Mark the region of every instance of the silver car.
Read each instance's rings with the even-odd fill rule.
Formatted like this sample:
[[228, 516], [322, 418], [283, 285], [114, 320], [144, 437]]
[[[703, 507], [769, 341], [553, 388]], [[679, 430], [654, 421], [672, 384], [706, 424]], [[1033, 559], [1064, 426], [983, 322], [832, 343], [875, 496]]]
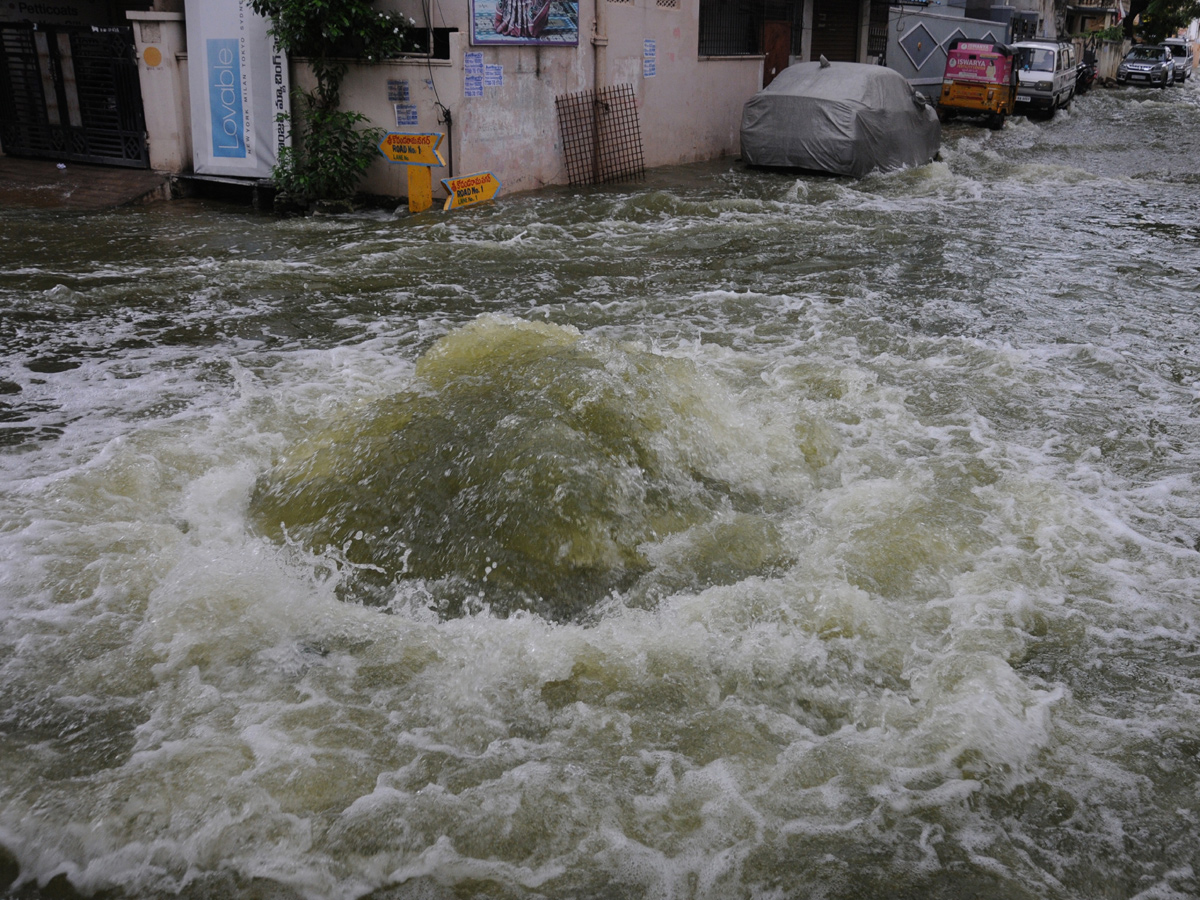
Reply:
[[1175, 76], [1175, 66], [1171, 50], [1161, 45], [1140, 45], [1133, 47], [1118, 66], [1116, 80], [1119, 85], [1134, 84], [1155, 85], [1163, 89], [1174, 82]]

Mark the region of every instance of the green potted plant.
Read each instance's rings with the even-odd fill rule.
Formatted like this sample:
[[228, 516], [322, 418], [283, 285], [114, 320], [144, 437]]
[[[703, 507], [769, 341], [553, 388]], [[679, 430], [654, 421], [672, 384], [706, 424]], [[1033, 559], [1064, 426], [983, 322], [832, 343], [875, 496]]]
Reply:
[[352, 62], [374, 63], [414, 48], [411, 22], [395, 11], [379, 11], [372, 8], [372, 0], [250, 0], [251, 9], [271, 21], [271, 32], [278, 46], [292, 57], [306, 58], [317, 81], [312, 91], [293, 91], [293, 113], [280, 116], [291, 124], [293, 145], [283, 150], [273, 172], [279, 210], [349, 209], [358, 183], [374, 159], [385, 129], [361, 125], [368, 120], [361, 112], [340, 109], [340, 85]]

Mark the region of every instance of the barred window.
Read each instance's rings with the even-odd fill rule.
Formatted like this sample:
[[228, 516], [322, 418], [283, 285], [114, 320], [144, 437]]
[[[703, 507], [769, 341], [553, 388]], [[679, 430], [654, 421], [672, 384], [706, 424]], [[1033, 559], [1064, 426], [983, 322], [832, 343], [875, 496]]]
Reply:
[[699, 0], [699, 40], [698, 53], [702, 56], [756, 55], [760, 52], [759, 43], [746, 9], [740, 0]]
[[764, 21], [784, 21], [792, 23], [792, 34], [793, 53], [798, 46], [801, 0], [699, 0], [699, 38], [698, 55], [703, 56], [724, 56], [759, 55], [763, 52], [762, 33]]
[[871, 0], [869, 19], [867, 55], [882, 59], [886, 54], [889, 18], [889, 0]]

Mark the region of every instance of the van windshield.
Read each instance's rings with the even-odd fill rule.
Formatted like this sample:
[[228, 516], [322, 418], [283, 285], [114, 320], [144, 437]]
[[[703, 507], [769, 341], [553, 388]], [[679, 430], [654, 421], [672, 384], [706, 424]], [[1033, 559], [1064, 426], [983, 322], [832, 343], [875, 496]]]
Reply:
[[1053, 72], [1055, 67], [1055, 55], [1054, 51], [1047, 49], [1021, 47], [1020, 52], [1020, 67], [1025, 70]]

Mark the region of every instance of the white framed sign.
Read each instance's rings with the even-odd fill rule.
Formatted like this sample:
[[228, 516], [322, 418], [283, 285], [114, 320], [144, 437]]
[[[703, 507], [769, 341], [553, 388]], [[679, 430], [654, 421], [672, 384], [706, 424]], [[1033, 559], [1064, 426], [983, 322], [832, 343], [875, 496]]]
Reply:
[[282, 148], [291, 142], [287, 123], [278, 121], [279, 114], [290, 110], [287, 56], [277, 48], [268, 32], [270, 21], [256, 14], [244, 0], [189, 0], [186, 10], [194, 172], [202, 174], [263, 178], [269, 176]]

